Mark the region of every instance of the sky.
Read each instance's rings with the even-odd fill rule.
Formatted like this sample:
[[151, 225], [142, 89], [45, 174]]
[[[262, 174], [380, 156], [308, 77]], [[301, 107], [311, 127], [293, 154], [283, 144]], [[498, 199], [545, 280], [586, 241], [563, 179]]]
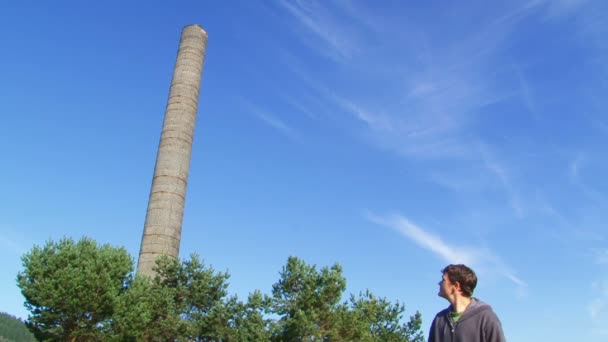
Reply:
[[243, 298], [256, 289], [268, 294], [290, 255], [320, 267], [342, 264], [349, 294], [370, 289], [375, 295], [406, 304], [406, 316], [421, 311], [425, 336], [435, 314], [449, 304], [437, 295], [440, 270], [449, 263], [467, 263], [480, 277], [475, 296], [491, 304], [502, 322], [508, 341], [607, 341], [608, 337], [608, 232], [608, 161], [603, 157], [608, 139], [608, 3], [604, 1], [561, 0], [499, 1], [275, 1], [72, 2], [6, 1], [0, 4], [0, 188], [0, 310], [24, 318], [28, 315], [15, 279], [22, 266], [20, 256], [46, 241], [87, 236], [103, 243], [124, 247], [137, 259], [160, 133], [181, 29], [187, 24], [200, 24], [209, 33], [183, 225], [180, 257], [196, 253], [217, 270], [231, 273], [229, 292]]

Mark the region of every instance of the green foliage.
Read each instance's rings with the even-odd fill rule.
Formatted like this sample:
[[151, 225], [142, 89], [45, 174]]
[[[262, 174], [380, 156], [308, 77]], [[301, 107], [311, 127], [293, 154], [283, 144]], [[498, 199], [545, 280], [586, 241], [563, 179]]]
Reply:
[[280, 342], [305, 341], [422, 342], [423, 338], [420, 331], [421, 319], [418, 312], [403, 324], [404, 305], [376, 297], [368, 291], [341, 303], [346, 285], [341, 266], [337, 264], [317, 270], [316, 266], [307, 264], [298, 258], [290, 257], [281, 272], [279, 281], [272, 286], [272, 296], [267, 296], [256, 290], [244, 301], [228, 294], [228, 274], [216, 271], [193, 254], [189, 260], [180, 261], [166, 256], [157, 260], [155, 277], [132, 277], [133, 262], [123, 249], [97, 245], [94, 241], [85, 238], [76, 243], [69, 239], [64, 239], [57, 243], [49, 242], [42, 248], [36, 246], [23, 257], [24, 271], [18, 274], [18, 282], [26, 299], [26, 307], [31, 312], [27, 324], [40, 340], [63, 341], [243, 341]]
[[[154, 308], [162, 305], [162, 295], [156, 293], [152, 293], [150, 282], [145, 278], [141, 278], [137, 277], [130, 283], [127, 291], [117, 298], [114, 309], [114, 313], [112, 323], [112, 334], [115, 340], [124, 341], [136, 341], [145, 340], [146, 332], [150, 331], [152, 321], [154, 316]], [[167, 300], [171, 303], [167, 296]]]
[[236, 296], [227, 297], [228, 273], [217, 272], [212, 268], [204, 265], [197, 255], [192, 255], [190, 260], [179, 261], [173, 258], [163, 257], [159, 258], [155, 267], [156, 275], [153, 280], [146, 277], [137, 277], [131, 284], [128, 291], [117, 299], [113, 323], [113, 336], [116, 340], [127, 341], [167, 341], [171, 340], [188, 341], [268, 341], [267, 322], [263, 315], [268, 300], [258, 292], [251, 293], [246, 303], [240, 302]]
[[191, 259], [181, 262], [173, 258], [165, 257], [159, 258], [155, 267], [156, 275], [154, 279], [139, 277], [135, 280], [128, 292], [118, 300], [115, 317], [114, 330], [118, 337], [122, 339], [129, 339], [151, 341], [163, 341], [179, 339], [207, 339], [216, 338], [223, 333], [222, 327], [217, 324], [221, 319], [226, 309], [226, 303], [223, 299], [227, 296], [227, 283], [228, 275], [222, 272], [217, 273], [210, 267], [206, 267], [196, 255], [192, 255]]
[[133, 267], [133, 261], [123, 248], [115, 248], [108, 245], [98, 246], [95, 241], [85, 238], [76, 243], [71, 239], [63, 239], [58, 242], [47, 242], [44, 247], [36, 246], [22, 258], [24, 270], [18, 274], [17, 280], [25, 299], [25, 306], [31, 313], [26, 324], [39, 340], [83, 340], [92, 341], [103, 340], [103, 336], [107, 333], [113, 312], [116, 299], [124, 291]]
[[33, 335], [27, 328], [25, 324], [19, 319], [9, 314], [0, 312], [0, 342], [25, 342], [36, 341]]
[[316, 270], [315, 266], [310, 266], [298, 258], [290, 257], [280, 275], [281, 279], [273, 287], [272, 293], [274, 301], [272, 307], [272, 312], [282, 318], [278, 322], [278, 328], [272, 339], [276, 341], [316, 341], [321, 340], [335, 327], [333, 318], [336, 307], [346, 286], [346, 282], [342, 275], [342, 269], [340, 265], [334, 265], [330, 268], [322, 268], [320, 272]]
[[403, 314], [405, 311], [405, 305], [397, 303], [393, 304], [384, 298], [375, 297], [371, 292], [367, 291], [357, 297], [351, 295], [349, 303], [345, 303], [341, 309], [339, 322], [341, 322], [340, 329], [341, 340], [356, 341], [402, 341], [423, 342], [424, 340], [421, 330], [421, 316], [418, 311], [411, 317], [407, 323], [402, 323]]
[[398, 303], [392, 304], [385, 299], [376, 297], [368, 291], [358, 297], [352, 295], [349, 302], [339, 303], [347, 283], [342, 274], [342, 269], [337, 263], [330, 268], [324, 267], [320, 271], [295, 257], [290, 257], [280, 276], [280, 280], [273, 287], [273, 302], [271, 312], [281, 317], [278, 321], [272, 336], [272, 341], [363, 341], [420, 342], [424, 341], [420, 331], [421, 319], [419, 312], [411, 317], [407, 323], [400, 323], [406, 307]]
[[257, 290], [250, 294], [246, 303], [239, 302], [236, 297], [231, 298], [231, 303], [228, 310], [229, 322], [232, 329], [229, 335], [226, 335], [226, 341], [270, 341], [272, 320], [265, 318], [265, 313], [269, 311], [271, 301], [269, 297], [263, 295]]

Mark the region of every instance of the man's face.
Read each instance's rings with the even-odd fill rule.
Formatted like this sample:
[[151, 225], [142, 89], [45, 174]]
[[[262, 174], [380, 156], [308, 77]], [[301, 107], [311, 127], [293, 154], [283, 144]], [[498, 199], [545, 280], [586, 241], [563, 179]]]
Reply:
[[439, 285], [439, 289], [438, 296], [448, 299], [448, 296], [452, 294], [456, 291], [457, 286], [458, 285], [451, 282], [450, 281], [446, 274], [443, 274], [442, 279], [438, 284]]

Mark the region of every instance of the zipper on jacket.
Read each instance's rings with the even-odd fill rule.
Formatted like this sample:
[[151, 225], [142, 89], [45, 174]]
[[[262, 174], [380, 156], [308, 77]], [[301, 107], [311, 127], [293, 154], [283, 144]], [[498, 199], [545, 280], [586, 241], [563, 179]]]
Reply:
[[452, 318], [450, 317], [448, 317], [448, 321], [450, 328], [452, 334], [454, 334], [456, 327], [458, 323], [459, 322], [453, 322]]

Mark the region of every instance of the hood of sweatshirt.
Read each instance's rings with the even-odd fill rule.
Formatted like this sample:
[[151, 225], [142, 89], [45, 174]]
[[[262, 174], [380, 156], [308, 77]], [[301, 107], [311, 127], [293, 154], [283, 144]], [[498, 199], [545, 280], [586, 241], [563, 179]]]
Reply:
[[[462, 315], [458, 321], [460, 322], [475, 316], [484, 311], [491, 309], [490, 305], [478, 299], [473, 297], [471, 303], [467, 307]], [[446, 311], [447, 315], [453, 309], [450, 305]]]

